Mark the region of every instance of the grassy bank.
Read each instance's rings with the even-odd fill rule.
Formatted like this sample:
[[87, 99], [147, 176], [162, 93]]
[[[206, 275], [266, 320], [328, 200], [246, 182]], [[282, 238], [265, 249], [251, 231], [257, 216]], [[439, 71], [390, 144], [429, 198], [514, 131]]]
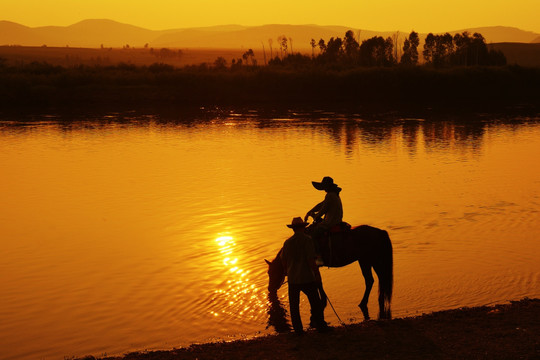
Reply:
[[435, 106], [453, 108], [457, 107], [486, 108], [540, 103], [540, 68], [524, 68], [516, 66], [498, 67], [470, 67], [439, 69], [426, 67], [360, 68], [345, 70], [319, 69], [289, 69], [277, 67], [243, 67], [234, 71], [227, 69], [221, 71], [203, 66], [177, 68], [167, 65], [136, 66], [132, 65], [64, 67], [38, 63], [17, 66], [0, 66], [0, 105], [4, 108], [28, 108], [107, 107], [136, 109], [140, 108], [220, 106], [279, 106], [316, 105], [322, 108], [326, 105], [343, 104], [358, 108], [374, 106], [389, 108]]
[[298, 359], [504, 359], [540, 359], [540, 299], [525, 299], [507, 304], [488, 307], [465, 308], [388, 321], [372, 321], [335, 328], [332, 332], [325, 334], [310, 332], [300, 337], [293, 334], [273, 335], [249, 340], [198, 345], [169, 351], [160, 351], [128, 354], [123, 357], [111, 357], [102, 359], [164, 359]]

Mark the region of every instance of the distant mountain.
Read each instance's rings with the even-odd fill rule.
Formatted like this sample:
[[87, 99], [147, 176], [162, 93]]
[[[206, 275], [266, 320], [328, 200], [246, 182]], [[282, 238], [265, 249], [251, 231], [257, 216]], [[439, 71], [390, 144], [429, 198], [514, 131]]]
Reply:
[[35, 28], [38, 32], [52, 44], [59, 46], [66, 46], [64, 45], [87, 47], [98, 47], [102, 44], [105, 46], [120, 46], [128, 44], [132, 44], [143, 45], [152, 40], [156, 36], [154, 31], [109, 20], [85, 20], [78, 23], [65, 27], [52, 26]]
[[487, 43], [496, 43], [509, 42], [528, 43], [533, 42], [534, 39], [540, 36], [540, 34], [528, 31], [525, 31], [514, 27], [494, 26], [489, 27], [484, 27], [472, 28], [454, 31], [450, 31], [449, 34], [461, 33], [466, 31], [472, 34], [476, 32], [482, 34], [486, 40]]
[[0, 21], [0, 45], [7, 44], [34, 45], [42, 45], [46, 39], [33, 29], [13, 22], [7, 21]]
[[[327, 41], [332, 37], [343, 37], [347, 30], [352, 30], [361, 41], [376, 36], [391, 37], [397, 33], [355, 29], [343, 26], [291, 25], [275, 25], [252, 26], [228, 25], [155, 31], [106, 19], [85, 20], [69, 26], [49, 26], [32, 28], [7, 21], [0, 21], [0, 45], [47, 46], [65, 47], [63, 46], [97, 48], [102, 45], [106, 47], [120, 47], [127, 45], [134, 47], [141, 47], [147, 44], [152, 47], [199, 48], [224, 48], [237, 49], [248, 48], [259, 49], [263, 46], [270, 52], [270, 38], [274, 52], [278, 49], [277, 36], [284, 35], [292, 40], [292, 49], [298, 51], [311, 51], [310, 40], [314, 39], [317, 43], [321, 38]], [[519, 42], [528, 43], [540, 40], [540, 34], [509, 27], [496, 26], [492, 27], [474, 28], [449, 32], [453, 34], [465, 31], [482, 33], [488, 43], [511, 42]], [[409, 33], [399, 32], [400, 40]], [[420, 34], [421, 40], [427, 34]]]
[[69, 26], [48, 26], [31, 28], [5, 21], [0, 21], [0, 45], [46, 46], [59, 46], [86, 47], [96, 48], [102, 45], [109, 47], [119, 47], [128, 44], [142, 46], [161, 34], [162, 32], [149, 30], [131, 25], [119, 23], [111, 20], [101, 19], [95, 20], [85, 20]]
[[[199, 27], [191, 28], [192, 30], [211, 31], [234, 31], [243, 30], [247, 28], [246, 26], [231, 24], [227, 25], [221, 25], [213, 26]], [[168, 30], [171, 31], [176, 31], [174, 30]]]
[[[360, 36], [360, 39], [366, 39], [377, 35], [386, 37], [395, 34], [391, 32], [380, 32], [354, 29], [349, 27], [306, 25], [290, 25], [275, 24], [269, 25], [247, 27], [238, 30], [214, 32], [196, 29], [187, 29], [175, 32], [170, 32], [154, 39], [150, 44], [156, 47], [196, 47], [203, 48], [210, 47], [233, 48], [255, 48], [259, 49], [263, 46], [269, 51], [271, 41], [273, 50], [279, 49], [279, 45], [276, 37], [284, 35], [289, 39], [292, 39], [292, 46], [293, 50], [311, 50], [310, 40], [314, 39], [317, 43], [321, 38], [327, 41], [332, 37], [343, 37], [348, 30], [353, 30], [356, 37]], [[290, 50], [291, 45], [290, 40], [288, 46]]]
[[532, 39], [531, 43], [540, 43], [540, 36], [536, 37], [533, 41]]
[[507, 60], [507, 64], [518, 64], [522, 66], [540, 67], [540, 43], [517, 43], [514, 42], [510, 43], [496, 43], [488, 44], [488, 48], [491, 49], [498, 50], [503, 52]]

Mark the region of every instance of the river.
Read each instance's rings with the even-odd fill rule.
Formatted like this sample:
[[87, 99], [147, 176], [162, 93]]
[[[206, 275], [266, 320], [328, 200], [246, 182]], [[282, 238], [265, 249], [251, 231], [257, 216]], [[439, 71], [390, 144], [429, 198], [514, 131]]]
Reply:
[[[167, 349], [206, 341], [239, 339], [277, 331], [270, 321], [265, 258], [272, 260], [291, 231], [286, 226], [294, 216], [302, 216], [325, 196], [310, 184], [330, 175], [340, 187], [346, 221], [353, 225], [367, 224], [387, 230], [393, 242], [395, 283], [392, 311], [395, 318], [460, 307], [502, 303], [527, 297], [540, 297], [540, 117], [482, 115], [439, 118], [406, 118], [395, 114], [382, 117], [328, 112], [264, 112], [242, 111], [201, 112], [194, 116], [125, 113], [75, 117], [46, 115], [25, 119], [4, 117], [0, 121], [0, 244], [3, 252], [0, 262], [0, 345], [3, 359], [53, 359], [89, 355], [115, 355], [138, 350]], [[358, 264], [338, 269], [321, 268], [325, 288], [340, 318], [347, 323], [363, 321], [358, 305], [365, 287]], [[377, 279], [369, 304], [372, 315], [376, 315]], [[283, 310], [288, 308], [286, 284], [278, 293]], [[328, 307], [325, 314], [331, 325], [339, 325], [336, 315]], [[307, 320], [309, 307], [305, 297], [301, 304], [303, 318]]]

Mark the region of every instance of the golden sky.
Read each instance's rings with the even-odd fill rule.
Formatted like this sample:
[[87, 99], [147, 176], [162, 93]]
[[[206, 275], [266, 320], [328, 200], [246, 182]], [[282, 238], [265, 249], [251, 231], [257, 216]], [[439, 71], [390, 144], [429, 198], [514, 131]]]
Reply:
[[540, 32], [540, 0], [449, 0], [445, 1], [431, 0], [340, 0], [328, 1], [306, 0], [278, 0], [266, 1], [244, 0], [93, 0], [0, 0], [0, 20], [8, 20], [32, 27], [50, 25], [69, 25], [85, 19], [110, 19], [154, 30], [189, 27], [231, 24], [247, 25], [278, 24], [302, 24], [341, 25], [357, 28], [382, 31], [391, 30], [430, 32], [442, 32], [474, 27], [499, 25], [518, 27], [524, 30]]

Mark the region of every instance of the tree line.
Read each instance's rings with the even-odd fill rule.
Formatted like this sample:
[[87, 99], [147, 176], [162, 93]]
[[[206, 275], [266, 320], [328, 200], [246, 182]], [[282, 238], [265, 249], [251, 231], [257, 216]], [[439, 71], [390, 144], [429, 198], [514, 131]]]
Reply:
[[[406, 37], [398, 55], [395, 37], [384, 38], [380, 36], [375, 36], [359, 43], [352, 30], [348, 30], [343, 37], [332, 37], [328, 41], [311, 39], [310, 43], [312, 51], [311, 56], [292, 51], [292, 39], [282, 35], [277, 38], [279, 52], [273, 55], [273, 40], [269, 38], [270, 54], [269, 66], [276, 66], [299, 67], [311, 65], [340, 68], [371, 67], [414, 66], [420, 64], [421, 60], [424, 65], [434, 67], [471, 66], [501, 66], [506, 65], [506, 56], [500, 51], [488, 50], [485, 39], [480, 33], [469, 34], [468, 32], [458, 33], [453, 36], [448, 33], [437, 35], [429, 33], [426, 37], [421, 54], [419, 49], [420, 41], [418, 33], [413, 31]], [[245, 65], [256, 66], [253, 49], [249, 49], [243, 56], [244, 63], [241, 59], [232, 60], [231, 69], [236, 69]], [[223, 69], [227, 67], [226, 59], [219, 57], [213, 65], [218, 68]], [[266, 65], [266, 52], [263, 45], [263, 51]]]
[[[307, 56], [296, 53], [283, 56], [283, 61], [299, 68], [280, 65], [264, 66], [254, 65], [249, 52], [242, 60], [241, 71], [229, 69], [221, 70], [210, 64], [205, 64], [180, 67], [162, 63], [155, 63], [149, 66], [139, 66], [132, 64], [58, 66], [36, 62], [12, 65], [0, 59], [0, 108], [4, 111], [11, 108], [30, 108], [95, 107], [99, 106], [132, 108], [145, 107], [192, 106], [197, 107], [243, 105], [297, 106], [302, 103], [306, 106], [332, 104], [355, 107], [375, 106], [384, 109], [391, 105], [426, 109], [427, 107], [492, 109], [496, 107], [540, 105], [540, 68], [525, 68], [517, 66], [458, 66], [447, 68], [437, 68], [433, 66], [380, 66], [341, 68], [328, 65], [321, 67], [314, 66], [316, 56]], [[310, 62], [300, 66], [305, 61]]]

